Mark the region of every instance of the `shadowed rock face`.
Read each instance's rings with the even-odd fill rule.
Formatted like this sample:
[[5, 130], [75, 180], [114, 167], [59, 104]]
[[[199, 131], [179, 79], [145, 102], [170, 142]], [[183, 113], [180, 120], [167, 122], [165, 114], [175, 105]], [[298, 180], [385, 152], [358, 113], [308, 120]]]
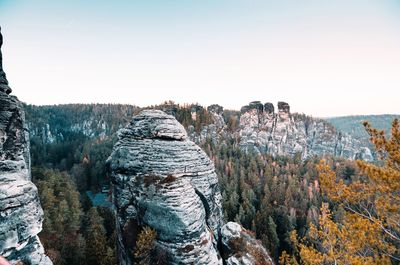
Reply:
[[265, 103], [264, 106], [264, 111], [268, 113], [273, 114], [274, 112], [274, 106], [273, 104], [268, 102], [269, 103]]
[[8, 81], [7, 81], [5, 72], [3, 71], [2, 60], [2, 56], [1, 49], [3, 42], [3, 37], [1, 33], [1, 27], [0, 30], [0, 91], [6, 93], [6, 94], [10, 94], [12, 90], [11, 89], [8, 85]]
[[290, 107], [288, 103], [284, 102], [278, 102], [278, 110], [282, 112], [290, 113]]
[[142, 226], [149, 226], [157, 231], [156, 245], [169, 255], [168, 264], [223, 264], [220, 246], [220, 236], [223, 223], [222, 218], [221, 195], [213, 163], [199, 147], [188, 139], [186, 132], [182, 125], [178, 123], [174, 117], [157, 110], [146, 110], [135, 116], [127, 127], [119, 131], [118, 140], [108, 161], [108, 165], [114, 187], [114, 203], [116, 207], [116, 221], [118, 237], [117, 244], [120, 264], [132, 264], [132, 255], [136, 242], [135, 236]]
[[210, 112], [215, 113], [221, 115], [223, 114], [223, 107], [217, 104], [213, 104], [209, 106], [208, 105], [207, 110]]
[[252, 101], [254, 102], [250, 102], [249, 105], [243, 106], [241, 109], [241, 114], [254, 110], [258, 113], [262, 113], [264, 111], [264, 107], [262, 103], [259, 101]]
[[263, 110], [263, 104], [259, 101], [252, 101], [254, 102], [250, 102], [249, 105], [250, 109], [255, 109], [259, 111], [260, 112], [264, 111]]
[[4, 72], [0, 69], [0, 256], [6, 257], [10, 262], [15, 263], [19, 260], [27, 264], [52, 264], [49, 258], [44, 254], [44, 250], [37, 235], [41, 231], [42, 227], [43, 212], [39, 200], [37, 189], [31, 181], [30, 172], [29, 137], [21, 104], [16, 97], [8, 95], [11, 91], [8, 87]]

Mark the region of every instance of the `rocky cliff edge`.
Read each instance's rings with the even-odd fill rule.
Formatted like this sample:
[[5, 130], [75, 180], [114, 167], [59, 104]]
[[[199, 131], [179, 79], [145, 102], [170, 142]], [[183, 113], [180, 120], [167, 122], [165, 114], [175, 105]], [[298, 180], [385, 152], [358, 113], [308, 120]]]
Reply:
[[[11, 90], [2, 67], [2, 57], [0, 51], [0, 256], [7, 258], [13, 265], [20, 261], [24, 264], [41, 265], [48, 265], [52, 264], [49, 258], [45, 255], [43, 247], [37, 235], [42, 229], [43, 212], [39, 200], [37, 189], [31, 181], [30, 170], [29, 137], [21, 104], [15, 96], [10, 96]], [[0, 48], [2, 44], [2, 36], [0, 32]]]

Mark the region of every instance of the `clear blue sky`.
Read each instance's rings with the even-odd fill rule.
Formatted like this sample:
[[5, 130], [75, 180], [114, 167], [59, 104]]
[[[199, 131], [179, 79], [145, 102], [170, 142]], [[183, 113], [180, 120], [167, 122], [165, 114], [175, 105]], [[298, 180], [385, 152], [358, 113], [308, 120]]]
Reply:
[[400, 113], [400, 0], [290, 0], [174, 0], [110, 1], [88, 0], [84, 1], [24, 0], [0, 0], [0, 22], [5, 42], [3, 46], [4, 66], [15, 95], [25, 102], [33, 104], [82, 103], [128, 103], [143, 106], [160, 103], [165, 100], [173, 100], [180, 103], [220, 104], [227, 108], [237, 109], [253, 100], [276, 103], [279, 99], [289, 102], [293, 110], [316, 116], [332, 116], [354, 114]]

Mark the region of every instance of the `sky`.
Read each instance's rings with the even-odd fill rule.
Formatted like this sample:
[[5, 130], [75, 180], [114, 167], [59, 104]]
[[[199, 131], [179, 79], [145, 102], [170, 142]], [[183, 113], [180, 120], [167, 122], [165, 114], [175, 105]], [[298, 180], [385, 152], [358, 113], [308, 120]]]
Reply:
[[293, 111], [321, 117], [363, 114], [400, 114], [400, 0], [179, 0], [84, 0], [55, 1], [51, 0], [0, 0], [0, 24], [4, 38], [3, 51], [3, 65], [14, 95], [26, 103], [40, 105], [71, 103], [124, 103], [146, 106], [172, 100], [178, 103], [198, 103], [205, 106], [217, 103], [228, 109], [238, 109], [251, 101], [272, 102], [287, 101]]

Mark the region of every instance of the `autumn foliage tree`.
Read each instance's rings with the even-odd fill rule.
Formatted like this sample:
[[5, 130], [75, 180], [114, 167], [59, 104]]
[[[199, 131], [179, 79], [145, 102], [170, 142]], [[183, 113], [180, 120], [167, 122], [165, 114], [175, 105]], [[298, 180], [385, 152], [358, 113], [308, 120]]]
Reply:
[[136, 247], [133, 253], [134, 255], [135, 264], [142, 265], [151, 265], [155, 264], [160, 265], [164, 265], [169, 264], [168, 260], [168, 256], [166, 252], [162, 248], [158, 248], [156, 244], [157, 232], [150, 227], [144, 226], [141, 231], [138, 235], [138, 238], [136, 243]]
[[[344, 180], [337, 177], [331, 168], [323, 160], [318, 167], [320, 175], [321, 189], [338, 211], [343, 213], [334, 219], [327, 204], [323, 204], [318, 225], [311, 224], [307, 238], [298, 241], [296, 234], [292, 233], [292, 239], [296, 245], [301, 264], [397, 264], [400, 260], [399, 252], [400, 246], [400, 127], [398, 119], [392, 122], [391, 138], [387, 138], [384, 132], [372, 128], [369, 123], [363, 123], [366, 129], [382, 163], [377, 165], [361, 161], [356, 161], [360, 172], [359, 176], [348, 183]], [[296, 264], [297, 260], [284, 253], [280, 260], [280, 264]]]

